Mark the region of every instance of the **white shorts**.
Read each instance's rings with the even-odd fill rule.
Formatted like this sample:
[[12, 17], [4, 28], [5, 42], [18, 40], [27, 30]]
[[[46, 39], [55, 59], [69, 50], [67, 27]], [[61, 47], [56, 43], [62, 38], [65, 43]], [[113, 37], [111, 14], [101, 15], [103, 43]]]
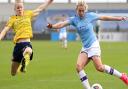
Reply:
[[65, 32], [59, 34], [59, 39], [61, 39], [65, 38], [66, 40], [67, 36], [67, 33]]
[[98, 41], [96, 41], [88, 48], [86, 48], [82, 47], [81, 52], [82, 54], [83, 52], [87, 53], [89, 59], [90, 58], [93, 56], [97, 56], [95, 55], [100, 56], [101, 54], [100, 46]]

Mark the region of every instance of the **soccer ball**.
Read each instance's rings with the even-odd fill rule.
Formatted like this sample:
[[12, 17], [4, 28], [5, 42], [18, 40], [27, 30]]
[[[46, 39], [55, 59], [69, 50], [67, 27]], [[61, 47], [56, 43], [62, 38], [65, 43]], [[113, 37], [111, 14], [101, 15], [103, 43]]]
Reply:
[[92, 85], [91, 89], [103, 89], [101, 85], [97, 83], [96, 83]]

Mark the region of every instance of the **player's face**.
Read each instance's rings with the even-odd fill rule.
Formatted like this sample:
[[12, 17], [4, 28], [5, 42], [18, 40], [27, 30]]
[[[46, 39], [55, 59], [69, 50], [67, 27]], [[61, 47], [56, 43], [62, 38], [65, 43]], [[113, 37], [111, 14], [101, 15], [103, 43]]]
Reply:
[[83, 17], [85, 13], [86, 9], [85, 6], [81, 5], [76, 7], [78, 8], [76, 9], [77, 13], [80, 17]]
[[16, 15], [22, 16], [23, 14], [24, 8], [23, 3], [19, 3], [15, 4], [15, 9]]

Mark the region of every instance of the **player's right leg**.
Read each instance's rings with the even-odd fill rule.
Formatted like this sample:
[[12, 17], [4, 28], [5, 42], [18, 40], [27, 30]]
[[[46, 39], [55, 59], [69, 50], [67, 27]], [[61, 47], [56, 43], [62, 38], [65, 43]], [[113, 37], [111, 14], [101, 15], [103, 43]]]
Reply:
[[63, 33], [63, 44], [65, 49], [67, 49], [67, 33], [65, 33], [67, 32]]
[[20, 63], [16, 62], [13, 61], [11, 67], [11, 75], [14, 76], [17, 74], [17, 71], [20, 65]]
[[21, 65], [20, 64], [23, 57], [22, 53], [21, 49], [22, 51], [22, 48], [20, 44], [18, 43], [16, 43], [16, 44], [13, 51], [13, 56], [11, 68], [11, 75], [14, 76], [17, 74], [18, 70], [20, 70]]
[[67, 48], [67, 40], [64, 36], [62, 39], [62, 48], [68, 49]]
[[91, 89], [91, 87], [88, 80], [87, 76], [84, 70], [84, 68], [88, 63], [90, 60], [88, 58], [87, 54], [85, 52], [81, 52], [78, 57], [77, 62], [76, 69], [80, 78], [81, 81], [84, 87], [84, 89]]

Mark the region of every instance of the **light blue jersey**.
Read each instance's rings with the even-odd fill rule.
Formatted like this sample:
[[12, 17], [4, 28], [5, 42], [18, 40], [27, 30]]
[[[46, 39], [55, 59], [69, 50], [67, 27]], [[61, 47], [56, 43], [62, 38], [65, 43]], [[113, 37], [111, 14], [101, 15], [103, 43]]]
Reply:
[[62, 27], [64, 28], [60, 28], [60, 33], [65, 33], [66, 31], [66, 27]]
[[85, 16], [82, 18], [81, 18], [78, 16], [71, 17], [69, 20], [69, 24], [74, 26], [75, 27], [76, 27], [78, 34], [79, 34], [83, 44], [84, 49], [85, 48], [89, 48], [92, 44], [94, 42], [97, 40], [95, 33], [93, 29], [93, 22], [99, 19], [99, 17], [96, 13], [90, 12], [89, 13], [85, 13]]

